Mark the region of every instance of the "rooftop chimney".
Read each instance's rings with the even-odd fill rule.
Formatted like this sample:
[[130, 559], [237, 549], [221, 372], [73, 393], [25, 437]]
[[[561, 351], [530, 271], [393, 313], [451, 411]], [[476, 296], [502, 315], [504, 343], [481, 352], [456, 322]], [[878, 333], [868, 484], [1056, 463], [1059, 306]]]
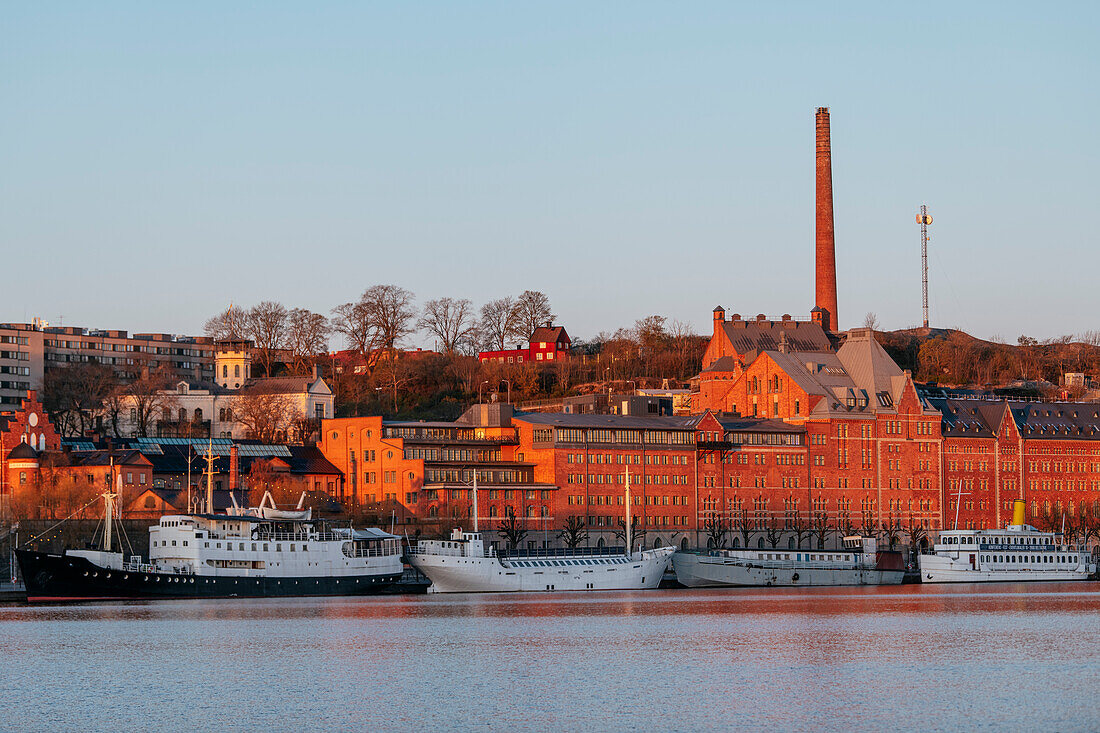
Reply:
[[831, 165], [830, 120], [828, 107], [818, 107], [816, 113], [816, 294], [816, 305], [827, 312], [824, 322], [826, 330], [838, 331], [837, 296]]

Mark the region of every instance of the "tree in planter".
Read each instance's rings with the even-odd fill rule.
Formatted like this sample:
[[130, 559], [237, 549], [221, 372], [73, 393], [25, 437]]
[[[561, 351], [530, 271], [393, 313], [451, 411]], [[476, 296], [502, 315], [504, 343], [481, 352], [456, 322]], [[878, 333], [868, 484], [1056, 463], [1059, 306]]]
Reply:
[[[632, 515], [631, 520], [631, 546], [627, 551], [632, 553], [635, 546], [645, 548], [645, 537], [646, 533], [637, 515]], [[624, 548], [626, 544], [626, 525], [624, 519], [620, 518], [617, 520], [618, 526], [615, 532], [615, 537], [623, 542]]]
[[729, 530], [729, 524], [719, 513], [713, 512], [708, 514], [704, 522], [703, 528], [707, 538], [707, 546], [711, 549], [721, 549], [725, 548], [726, 540], [726, 536]]
[[500, 536], [508, 545], [508, 549], [514, 551], [525, 538], [528, 533], [525, 524], [519, 520], [515, 514], [513, 509], [509, 505], [506, 509], [505, 518], [498, 525], [498, 532]]
[[586, 530], [583, 518], [575, 515], [568, 517], [564, 528], [557, 535], [569, 549], [575, 549], [588, 541], [589, 536]]

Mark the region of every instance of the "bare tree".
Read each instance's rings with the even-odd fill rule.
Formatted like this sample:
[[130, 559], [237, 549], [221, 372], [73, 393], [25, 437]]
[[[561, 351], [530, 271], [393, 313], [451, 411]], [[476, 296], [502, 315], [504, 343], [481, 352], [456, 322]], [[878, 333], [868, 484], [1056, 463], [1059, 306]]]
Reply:
[[769, 518], [765, 528], [766, 538], [769, 545], [774, 549], [777, 547], [782, 537], [783, 530], [780, 526], [776, 515], [772, 514]]
[[378, 332], [380, 345], [392, 354], [400, 341], [415, 330], [416, 313], [413, 306], [414, 294], [406, 289], [393, 285], [375, 285], [366, 290], [362, 298], [368, 305], [373, 323]]
[[509, 335], [517, 339], [527, 339], [538, 328], [553, 322], [557, 317], [552, 311], [548, 296], [541, 292], [528, 290], [523, 292], [516, 301], [515, 310], [511, 331]]
[[510, 505], [505, 510], [506, 516], [498, 525], [498, 531], [500, 536], [507, 544], [509, 549], [514, 551], [524, 539], [527, 535], [527, 530], [524, 522], [521, 522], [516, 516], [514, 511]]
[[[631, 545], [627, 550], [628, 553], [633, 552], [635, 546], [645, 548], [645, 538], [646, 532], [642, 523], [637, 514], [631, 515]], [[615, 537], [623, 542], [626, 547], [626, 525], [624, 519], [620, 518], [617, 521], [618, 527], [615, 532]]]
[[443, 353], [449, 357], [457, 353], [465, 353], [472, 346], [477, 327], [472, 302], [467, 299], [454, 299], [447, 297], [428, 301], [425, 305], [423, 312], [417, 323], [418, 327], [431, 333], [437, 340]]
[[817, 512], [812, 519], [811, 533], [816, 539], [816, 543], [817, 549], [821, 550], [825, 549], [826, 540], [833, 531], [830, 527], [828, 516], [823, 512]]
[[575, 549], [588, 541], [589, 536], [585, 528], [583, 518], [575, 515], [570, 515], [567, 519], [565, 526], [558, 534], [558, 538], [562, 540], [568, 548]]
[[294, 402], [288, 395], [266, 391], [257, 386], [242, 388], [233, 397], [233, 418], [244, 427], [251, 438], [267, 443], [272, 443], [287, 436], [291, 429], [303, 416]]
[[[333, 317], [331, 322], [332, 330], [342, 335], [350, 348], [358, 352], [361, 356], [370, 357], [376, 350], [380, 341], [380, 335], [370, 307], [363, 295], [360, 300], [342, 304], [333, 309]], [[372, 366], [372, 362], [368, 357], [368, 369]]]
[[868, 312], [865, 316], [863, 326], [865, 328], [873, 330], [879, 330], [879, 322], [875, 313], [873, 312]]
[[218, 341], [235, 341], [247, 338], [248, 330], [248, 316], [247, 312], [230, 304], [226, 310], [211, 318], [204, 325], [204, 331], [206, 335]]
[[169, 373], [159, 371], [143, 375], [129, 384], [116, 387], [108, 396], [105, 402], [116, 436], [120, 436], [120, 417], [129, 411], [128, 418], [134, 437], [151, 437], [156, 417], [174, 409], [177, 403], [175, 392], [170, 391], [172, 377]]
[[733, 527], [736, 532], [741, 535], [743, 547], [749, 548], [754, 530], [752, 526], [752, 522], [748, 510], [742, 509], [733, 513]]
[[327, 340], [331, 329], [327, 318], [320, 314], [311, 312], [307, 309], [296, 308], [289, 311], [287, 323], [286, 346], [291, 352], [294, 362], [293, 368], [296, 373], [303, 374], [307, 371], [307, 365], [317, 356], [327, 351]]
[[706, 517], [704, 521], [703, 528], [707, 538], [707, 547], [711, 549], [721, 549], [725, 547], [726, 541], [726, 536], [729, 530], [729, 525], [725, 519], [719, 514], [715, 512], [711, 512]]
[[284, 347], [287, 334], [288, 312], [285, 306], [275, 301], [264, 301], [249, 309], [247, 317], [247, 333], [259, 355], [259, 359], [267, 376], [271, 376], [275, 351]]
[[111, 391], [119, 384], [111, 367], [90, 363], [77, 363], [68, 366], [46, 370], [43, 379], [43, 405], [60, 433], [65, 436], [81, 436], [91, 427], [95, 413], [100, 410]]
[[513, 334], [516, 314], [516, 302], [511, 296], [490, 301], [482, 306], [479, 327], [479, 333], [483, 346], [488, 350], [504, 350], [507, 339]]

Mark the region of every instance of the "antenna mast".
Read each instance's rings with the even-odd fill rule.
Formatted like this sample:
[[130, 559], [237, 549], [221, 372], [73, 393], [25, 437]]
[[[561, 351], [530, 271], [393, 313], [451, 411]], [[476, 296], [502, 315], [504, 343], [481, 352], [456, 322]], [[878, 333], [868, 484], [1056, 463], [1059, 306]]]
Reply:
[[920, 212], [916, 217], [917, 224], [920, 224], [921, 232], [922, 278], [922, 305], [923, 325], [924, 329], [929, 327], [928, 285], [928, 267], [927, 258], [928, 232], [927, 228], [932, 222], [932, 218], [927, 212], [927, 206], [922, 204]]

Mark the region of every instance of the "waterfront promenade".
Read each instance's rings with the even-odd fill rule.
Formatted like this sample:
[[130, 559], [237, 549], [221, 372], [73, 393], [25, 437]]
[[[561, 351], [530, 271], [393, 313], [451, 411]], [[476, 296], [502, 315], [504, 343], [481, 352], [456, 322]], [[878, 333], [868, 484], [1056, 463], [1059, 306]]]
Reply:
[[7, 690], [0, 730], [293, 730], [309, 727], [414, 730], [705, 730], [1095, 730], [1100, 721], [1094, 693], [1100, 683], [1100, 582], [1058, 584], [627, 592], [545, 595], [534, 594], [106, 603], [68, 606], [0, 605], [0, 689]]

